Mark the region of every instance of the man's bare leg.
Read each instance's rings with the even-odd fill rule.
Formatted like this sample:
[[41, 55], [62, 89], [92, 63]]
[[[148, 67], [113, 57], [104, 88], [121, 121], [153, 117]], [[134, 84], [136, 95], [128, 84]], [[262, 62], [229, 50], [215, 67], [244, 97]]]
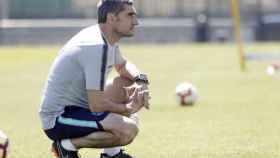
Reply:
[[[118, 154], [122, 149], [123, 151], [123, 146], [112, 146], [114, 147], [110, 147], [104, 148], [102, 153], [105, 154], [109, 155], [107, 156], [112, 156]], [[137, 114], [136, 113], [132, 115], [131, 114], [130, 119], [132, 119], [137, 126], [139, 125], [139, 119]]]
[[138, 132], [138, 129], [137, 122], [130, 118], [116, 114], [115, 114], [110, 113], [104, 120], [100, 122], [102, 125], [105, 131], [92, 133], [84, 137], [79, 138], [71, 139], [72, 144], [77, 148], [106, 148], [110, 147], [123, 146], [128, 144], [131, 143], [136, 136]]
[[77, 148], [93, 148], [91, 147], [97, 148], [101, 148], [117, 146], [119, 141], [117, 137], [111, 133], [109, 132], [96, 132], [81, 138], [76, 138], [71, 140], [72, 144]]
[[[125, 102], [127, 101], [130, 94], [129, 91], [125, 91], [128, 90], [123, 87], [131, 87], [134, 83], [131, 81], [125, 78], [120, 77], [116, 77], [115, 79], [108, 82], [107, 82], [105, 90], [105, 94], [109, 99], [110, 97], [113, 101], [121, 103], [121, 102]], [[112, 156], [117, 154], [121, 151], [123, 147], [121, 146], [114, 146], [116, 147], [104, 148], [103, 150], [103, 154], [105, 154], [109, 156]], [[138, 121], [139, 122], [137, 114], [133, 114], [133, 115], [129, 117], [138, 125]]]

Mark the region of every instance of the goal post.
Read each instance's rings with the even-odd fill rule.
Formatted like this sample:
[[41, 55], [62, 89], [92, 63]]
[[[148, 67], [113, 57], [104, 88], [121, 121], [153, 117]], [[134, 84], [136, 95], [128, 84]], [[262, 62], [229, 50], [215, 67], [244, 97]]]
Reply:
[[231, 6], [233, 19], [234, 25], [234, 30], [235, 40], [237, 44], [239, 55], [239, 62], [241, 70], [243, 70], [243, 72], [246, 68], [245, 54], [244, 50], [243, 41], [241, 35], [241, 25], [240, 8], [240, 0], [231, 0]]
[[[246, 52], [244, 47], [246, 43], [244, 41], [242, 37], [241, 20], [241, 0], [231, 0], [231, 5], [233, 25], [234, 34], [236, 46], [238, 50], [240, 69], [244, 72], [247, 68], [246, 62], [250, 60], [253, 61], [280, 61], [280, 54], [279, 52], [271, 51], [262, 51], [264, 50], [257, 52]], [[273, 16], [266, 16], [266, 19], [267, 23], [265, 24], [273, 23], [277, 23], [277, 19]], [[261, 12], [262, 0], [256, 0], [256, 4], [259, 8], [258, 12]], [[263, 18], [261, 13], [259, 13], [257, 18]], [[257, 34], [258, 33], [259, 33], [264, 30], [258, 30]], [[278, 21], [280, 21], [280, 19], [278, 16]], [[279, 6], [280, 4], [280, 0], [279, 1]]]

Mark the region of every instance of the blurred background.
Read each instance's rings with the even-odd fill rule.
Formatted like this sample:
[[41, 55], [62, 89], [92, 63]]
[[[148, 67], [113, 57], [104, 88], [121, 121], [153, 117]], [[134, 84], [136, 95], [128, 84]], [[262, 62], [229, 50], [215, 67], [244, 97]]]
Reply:
[[[233, 40], [233, 24], [231, 14], [231, 1], [223, 0], [135, 0], [135, 6], [139, 15], [140, 23], [137, 35], [131, 39], [125, 40], [125, 42], [153, 43], [168, 42], [191, 42], [195, 41], [200, 42], [224, 42]], [[23, 44], [61, 44], [65, 42], [82, 28], [96, 23], [97, 4], [98, 0], [23, 0], [0, 0], [0, 15], [1, 21], [0, 26], [0, 44], [4, 45]], [[241, 24], [242, 37], [247, 41], [271, 41], [280, 40], [280, 0], [244, 0], [240, 2], [242, 26]]]

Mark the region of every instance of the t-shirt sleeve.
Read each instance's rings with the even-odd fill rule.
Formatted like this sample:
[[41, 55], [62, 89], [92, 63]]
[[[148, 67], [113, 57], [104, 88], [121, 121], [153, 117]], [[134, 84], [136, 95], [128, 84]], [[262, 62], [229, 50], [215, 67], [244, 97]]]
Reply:
[[122, 55], [118, 46], [116, 47], [115, 58], [115, 64], [122, 64], [126, 61], [125, 60]]
[[104, 47], [102, 46], [86, 46], [88, 47], [83, 47], [82, 51], [79, 55], [79, 61], [84, 71], [86, 85], [86, 89], [89, 90], [104, 90], [104, 86], [106, 71], [106, 53], [107, 53]]

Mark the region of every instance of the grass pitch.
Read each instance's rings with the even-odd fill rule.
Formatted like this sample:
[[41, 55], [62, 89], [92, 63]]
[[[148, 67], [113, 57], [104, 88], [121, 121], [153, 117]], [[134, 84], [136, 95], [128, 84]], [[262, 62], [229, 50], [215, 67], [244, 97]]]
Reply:
[[[122, 49], [126, 56], [134, 62], [142, 70], [148, 73], [151, 79], [152, 107], [150, 111], [143, 110], [140, 114], [142, 120], [140, 133], [134, 143], [128, 146], [126, 150], [140, 158], [273, 158], [280, 157], [280, 111], [279, 86], [280, 72], [274, 76], [269, 76], [265, 73], [265, 69], [269, 62], [249, 62], [247, 72], [240, 72], [237, 53], [234, 45], [208, 45], [182, 44], [166, 45], [123, 45]], [[52, 158], [50, 151], [50, 142], [43, 133], [37, 112], [43, 86], [51, 63], [60, 47], [41, 47], [0, 47], [0, 54], [0, 128], [8, 134], [11, 141], [10, 158]], [[186, 80], [197, 86], [200, 96], [200, 100], [196, 105], [188, 107], [181, 107], [177, 105], [174, 94], [176, 85]], [[279, 43], [277, 44], [260, 44], [250, 45], [247, 49], [261, 52], [269, 50], [280, 52]], [[85, 149], [81, 151], [83, 157], [99, 157], [100, 150], [90, 149]]]

